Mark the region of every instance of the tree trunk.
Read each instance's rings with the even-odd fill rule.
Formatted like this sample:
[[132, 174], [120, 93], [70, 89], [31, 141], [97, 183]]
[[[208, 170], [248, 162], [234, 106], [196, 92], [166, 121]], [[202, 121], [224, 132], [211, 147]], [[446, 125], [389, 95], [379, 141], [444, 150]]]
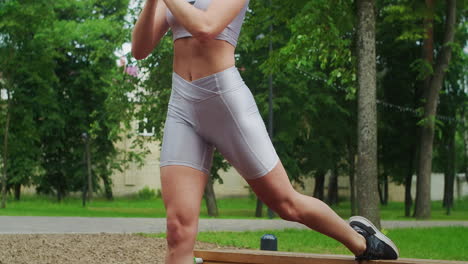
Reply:
[[371, 0], [358, 0], [358, 41], [357, 45], [358, 53], [358, 140], [357, 184], [358, 213], [372, 221], [380, 229], [380, 221], [379, 200], [377, 187], [378, 183], [377, 166], [377, 125], [376, 102], [376, 62], [375, 39], [375, 1]]
[[[415, 216], [419, 219], [428, 219], [431, 215], [431, 194], [430, 190], [431, 184], [432, 160], [435, 119], [437, 111], [437, 104], [445, 73], [451, 58], [451, 47], [449, 43], [453, 42], [455, 30], [456, 0], [447, 0], [447, 18], [445, 26], [444, 40], [442, 49], [437, 58], [434, 73], [430, 81], [429, 89], [426, 93], [426, 102], [424, 108], [424, 124], [422, 127], [420, 141], [420, 155], [419, 162]], [[433, 0], [427, 0], [426, 3], [432, 3]], [[427, 27], [432, 29], [432, 25]]]
[[[413, 120], [411, 130], [412, 128], [411, 139], [412, 145], [408, 160], [409, 164], [408, 170], [405, 179], [405, 217], [414, 217], [415, 210], [412, 211], [412, 207], [414, 206], [414, 201], [412, 198], [412, 191], [413, 175], [416, 175], [416, 180], [417, 180], [419, 159], [419, 149], [420, 151], [418, 140], [416, 140], [420, 138], [421, 129], [417, 124], [419, 119], [419, 115], [413, 117], [412, 120]], [[415, 87], [413, 98], [414, 107], [417, 108], [421, 107], [421, 103], [420, 101], [423, 96], [424, 88], [424, 83], [419, 81]]]
[[388, 177], [387, 173], [383, 172], [381, 181], [378, 185], [378, 189], [380, 200], [381, 205], [387, 205], [388, 203]]
[[350, 136], [348, 139], [348, 153], [349, 175], [350, 196], [351, 210], [351, 214], [352, 216], [357, 214], [356, 197], [355, 175], [357, 157], [356, 154], [356, 150], [352, 142], [353, 139]]
[[21, 195], [21, 184], [14, 184], [14, 196], [16, 201], [20, 201]]
[[91, 157], [90, 144], [90, 140], [89, 135], [86, 140], [86, 154], [87, 174], [88, 177], [87, 180], [88, 185], [87, 190], [87, 200], [88, 202], [92, 200], [93, 192], [93, 183], [91, 165]]
[[205, 187], [205, 194], [204, 192], [205, 201], [208, 213], [208, 215], [212, 217], [216, 217], [219, 216], [217, 204], [213, 186], [213, 181], [212, 177], [209, 177], [208, 181]]
[[338, 173], [336, 168], [335, 168], [331, 171], [330, 176], [330, 177], [328, 189], [328, 194], [327, 201], [329, 205], [334, 205], [338, 204]]
[[8, 178], [7, 174], [8, 156], [8, 142], [9, 130], [11, 111], [11, 103], [10, 98], [9, 91], [7, 88], [7, 101], [6, 118], [5, 129], [3, 147], [3, 167], [2, 188], [1, 193], [2, 197], [1, 204], [1, 208], [5, 208], [6, 206], [6, 195], [7, 195], [6, 191]]
[[413, 173], [412, 175], [412, 170], [408, 170], [408, 171], [405, 177], [405, 217], [411, 217], [411, 210], [413, 203], [411, 192], [412, 184], [412, 179]]
[[325, 175], [325, 171], [321, 169], [318, 169], [315, 173], [315, 183], [313, 195], [314, 197], [323, 201], [324, 199], [324, 191]]
[[57, 201], [60, 202], [61, 202], [64, 196], [63, 192], [61, 187], [59, 185], [59, 188], [57, 190]]
[[381, 205], [383, 204], [383, 200], [384, 200], [382, 189], [380, 181], [377, 186], [378, 186], [378, 190], [379, 200]]
[[416, 144], [412, 144], [411, 151], [409, 154], [408, 162], [409, 160], [408, 170], [405, 177], [405, 217], [410, 217], [411, 215], [411, 208], [413, 204], [412, 196], [411, 194], [412, 182], [415, 160], [417, 157], [416, 152], [416, 148], [417, 148]]
[[389, 190], [388, 175], [386, 175], [385, 188], [385, 205], [388, 205], [389, 195]]
[[268, 213], [268, 218], [273, 219], [275, 216], [275, 212], [269, 207], [268, 206], [267, 215]]
[[351, 215], [355, 215], [357, 214], [356, 201], [355, 181], [355, 153], [350, 151], [349, 158], [349, 164], [350, 166], [349, 171], [350, 191], [351, 213]]
[[451, 208], [453, 207], [454, 191], [455, 169], [456, 150], [455, 149], [455, 134], [456, 130], [454, 126], [450, 125], [447, 130], [448, 130], [446, 137], [446, 146], [444, 146], [446, 149], [446, 160], [444, 176], [444, 195], [443, 204], [446, 209], [447, 215], [450, 215]]
[[[426, 6], [428, 13], [424, 20], [424, 29], [427, 37], [423, 41], [422, 54], [423, 60], [425, 60], [427, 64], [433, 66], [434, 62], [433, 63], [434, 51], [433, 53], [434, 45], [433, 23], [434, 19], [434, 0], [425, 0]], [[423, 129], [421, 129], [420, 136], [420, 151], [418, 152], [421, 156], [418, 159], [418, 170], [417, 179], [416, 198], [415, 211], [414, 216], [416, 216], [416, 210], [417, 212], [420, 205], [419, 200], [421, 195], [425, 196], [424, 192], [418, 189], [426, 190], [430, 189], [430, 176], [426, 177], [421, 173], [419, 171], [420, 167], [420, 163], [424, 155], [421, 151], [423, 150], [423, 146], [421, 140], [423, 133]], [[423, 98], [427, 101], [429, 91], [430, 87], [431, 76], [428, 74], [423, 83]], [[432, 154], [429, 158], [432, 159]], [[430, 192], [429, 195], [430, 198]]]
[[[464, 162], [465, 178], [468, 183], [468, 115], [466, 114], [464, 114], [464, 130], [463, 134], [464, 148], [464, 154], [465, 152], [464, 158]], [[465, 113], [465, 109], [466, 111], [465, 107], [463, 113]]]
[[263, 202], [258, 198], [257, 197], [256, 209], [255, 213], [255, 217], [261, 218], [263, 215]]
[[111, 201], [112, 199], [113, 201], [113, 196], [112, 183], [110, 179], [110, 175], [106, 174], [101, 178], [103, 179], [105, 195], [107, 200]]
[[389, 197], [388, 188], [389, 188], [388, 181], [388, 174], [386, 173], [384, 174], [383, 185], [384, 189], [383, 190], [384, 193], [383, 198], [383, 205], [387, 205], [388, 203], [388, 195]]

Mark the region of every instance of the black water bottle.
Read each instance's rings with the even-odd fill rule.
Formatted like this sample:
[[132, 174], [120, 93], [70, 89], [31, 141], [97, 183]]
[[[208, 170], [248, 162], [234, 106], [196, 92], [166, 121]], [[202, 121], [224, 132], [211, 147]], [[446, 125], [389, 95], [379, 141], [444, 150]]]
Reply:
[[261, 241], [261, 245], [260, 249], [262, 250], [277, 251], [277, 237], [271, 234], [266, 234], [262, 236]]

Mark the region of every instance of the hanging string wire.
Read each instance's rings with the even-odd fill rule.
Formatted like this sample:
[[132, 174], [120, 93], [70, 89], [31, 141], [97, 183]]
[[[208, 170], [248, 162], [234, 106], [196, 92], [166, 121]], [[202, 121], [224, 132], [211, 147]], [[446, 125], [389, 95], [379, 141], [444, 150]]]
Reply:
[[[410, 113], [417, 117], [421, 117], [421, 112], [416, 109], [404, 106], [397, 105], [390, 103], [377, 99], [376, 101], [378, 106], [379, 105], [390, 110], [402, 112]], [[462, 120], [452, 117], [440, 115], [436, 115], [436, 118], [441, 121], [458, 123], [464, 125], [466, 121]], [[303, 74], [303, 75], [312, 80], [322, 80], [324, 79], [318, 76], [319, 75], [308, 73], [310, 72], [305, 71], [298, 67], [295, 68]], [[334, 86], [335, 89], [345, 91], [347, 92], [345, 88], [336, 86]]]

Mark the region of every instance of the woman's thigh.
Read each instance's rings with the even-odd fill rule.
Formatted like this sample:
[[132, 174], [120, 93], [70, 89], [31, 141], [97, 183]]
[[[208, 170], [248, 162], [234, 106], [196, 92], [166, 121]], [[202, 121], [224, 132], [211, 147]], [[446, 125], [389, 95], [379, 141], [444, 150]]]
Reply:
[[291, 203], [290, 199], [296, 198], [297, 193], [292, 186], [289, 179], [287, 174], [281, 162], [282, 161], [278, 161], [275, 167], [265, 175], [259, 178], [253, 179], [252, 180], [246, 179], [252, 189], [263, 202], [267, 204], [270, 208], [275, 209], [280, 209], [281, 203], [286, 201]]
[[218, 97], [206, 101], [199, 105], [199, 111], [205, 117], [210, 117], [202, 120], [201, 132], [216, 148], [236, 169], [245, 179], [254, 179], [262, 176], [271, 171], [278, 161], [278, 157], [269, 136], [252, 94], [247, 86], [244, 85], [239, 88], [222, 94]]

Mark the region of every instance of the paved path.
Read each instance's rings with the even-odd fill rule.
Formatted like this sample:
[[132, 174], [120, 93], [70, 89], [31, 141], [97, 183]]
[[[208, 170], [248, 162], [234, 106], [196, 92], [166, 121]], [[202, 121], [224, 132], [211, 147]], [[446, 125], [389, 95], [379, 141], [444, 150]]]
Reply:
[[[161, 218], [101, 218], [79, 217], [32, 217], [0, 216], [0, 234], [25, 234], [82, 233], [158, 233], [165, 232], [165, 219]], [[299, 228], [307, 228], [300, 224], [279, 220], [272, 220], [262, 219], [258, 220], [236, 219], [200, 219], [199, 231], [240, 231], [270, 229]], [[404, 227], [422, 227], [445, 226], [463, 226], [468, 227], [468, 221], [382, 221], [382, 226], [386, 229]]]

